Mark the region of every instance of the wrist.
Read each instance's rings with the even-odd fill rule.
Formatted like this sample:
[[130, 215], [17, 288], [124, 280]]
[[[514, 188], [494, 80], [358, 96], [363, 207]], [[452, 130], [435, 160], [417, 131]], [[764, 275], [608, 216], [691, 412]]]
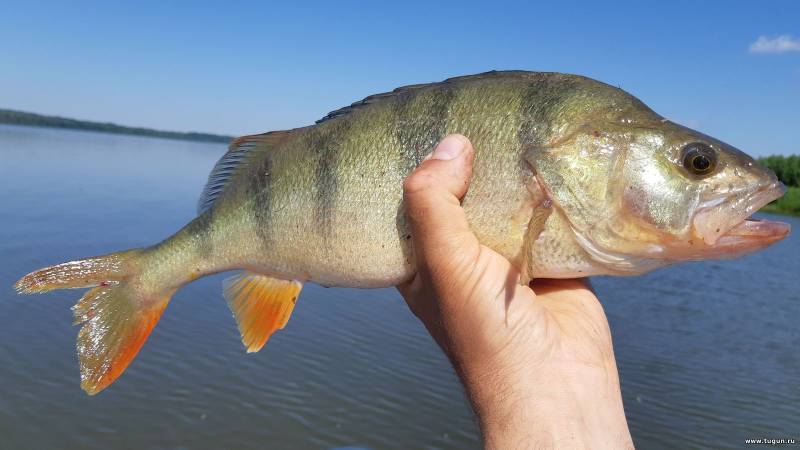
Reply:
[[461, 375], [478, 417], [487, 448], [567, 447], [572, 448], [633, 448], [624, 413], [616, 366], [613, 358], [602, 365], [572, 363], [561, 367], [541, 365], [530, 365], [527, 369], [502, 367], [464, 370]]

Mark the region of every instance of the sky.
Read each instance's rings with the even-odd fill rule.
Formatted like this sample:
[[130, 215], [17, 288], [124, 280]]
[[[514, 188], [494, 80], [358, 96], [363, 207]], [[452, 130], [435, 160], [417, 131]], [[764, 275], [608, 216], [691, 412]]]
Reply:
[[513, 69], [578, 73], [624, 88], [662, 115], [734, 145], [753, 155], [800, 153], [800, 2], [792, 0], [747, 1], [591, 2], [569, 1], [525, 2], [352, 2], [347, 0], [322, 2], [200, 2], [157, 1], [117, 2], [8, 2], [0, 0], [0, 108], [6, 108], [159, 129], [241, 135], [308, 125], [330, 111], [370, 95], [402, 86], [491, 70]]

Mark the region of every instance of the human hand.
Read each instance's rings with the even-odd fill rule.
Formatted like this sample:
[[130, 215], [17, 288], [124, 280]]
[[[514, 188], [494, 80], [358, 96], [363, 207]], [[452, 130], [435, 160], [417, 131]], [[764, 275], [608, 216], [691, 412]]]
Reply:
[[535, 280], [528, 286], [518, 284], [521, 272], [504, 257], [480, 244], [470, 228], [460, 203], [468, 188], [474, 151], [466, 137], [452, 135], [445, 138], [431, 155], [404, 181], [404, 198], [411, 229], [418, 272], [412, 280], [398, 287], [413, 313], [419, 318], [450, 359], [464, 385], [478, 417], [487, 448], [509, 449], [562, 447], [579, 448], [633, 448], [624, 414], [618, 376], [608, 323], [601, 305], [584, 280]]

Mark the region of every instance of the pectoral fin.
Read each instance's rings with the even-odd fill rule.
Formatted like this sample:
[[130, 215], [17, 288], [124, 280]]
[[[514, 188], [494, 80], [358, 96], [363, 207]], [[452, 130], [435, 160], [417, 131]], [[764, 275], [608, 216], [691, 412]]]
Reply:
[[245, 272], [224, 281], [224, 296], [235, 318], [245, 346], [248, 353], [259, 351], [274, 332], [283, 328], [288, 321], [302, 287], [302, 283], [295, 280], [290, 281], [273, 278], [268, 276], [249, 272]]
[[520, 279], [520, 283], [527, 285], [531, 280], [536, 271], [535, 268], [536, 262], [532, 258], [532, 252], [534, 244], [544, 230], [546, 225], [547, 220], [552, 212], [552, 208], [549, 204], [549, 201], [545, 201], [543, 204], [534, 209], [524, 240], [523, 249], [523, 257], [520, 269], [521, 273]]

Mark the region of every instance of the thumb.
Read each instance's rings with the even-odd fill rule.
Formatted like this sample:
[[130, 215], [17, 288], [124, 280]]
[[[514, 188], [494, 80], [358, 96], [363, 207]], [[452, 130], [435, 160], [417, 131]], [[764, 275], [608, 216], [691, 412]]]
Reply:
[[429, 156], [404, 181], [404, 200], [411, 230], [418, 269], [423, 272], [449, 272], [458, 269], [458, 257], [465, 262], [474, 260], [479, 250], [479, 243], [471, 231], [460, 202], [466, 193], [471, 175], [474, 150], [468, 139], [461, 135], [449, 135], [443, 139]]

